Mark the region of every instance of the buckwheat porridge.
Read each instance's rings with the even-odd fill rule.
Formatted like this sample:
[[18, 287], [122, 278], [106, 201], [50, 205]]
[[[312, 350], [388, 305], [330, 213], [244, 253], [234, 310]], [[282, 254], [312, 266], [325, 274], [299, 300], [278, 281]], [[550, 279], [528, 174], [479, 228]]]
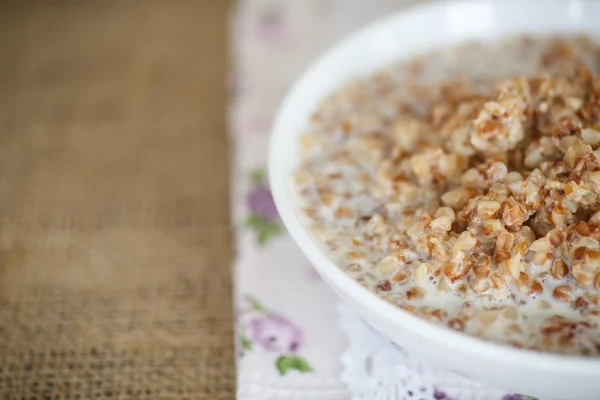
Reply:
[[536, 38], [521, 37], [486, 45], [473, 43], [428, 53], [347, 84], [320, 102], [306, 131], [301, 137], [301, 160], [295, 178], [304, 211], [313, 234], [329, 247], [331, 257], [354, 278], [387, 301], [427, 319], [493, 341], [538, 350], [589, 355], [600, 355], [600, 79], [593, 76], [600, 66], [600, 46], [586, 37]]

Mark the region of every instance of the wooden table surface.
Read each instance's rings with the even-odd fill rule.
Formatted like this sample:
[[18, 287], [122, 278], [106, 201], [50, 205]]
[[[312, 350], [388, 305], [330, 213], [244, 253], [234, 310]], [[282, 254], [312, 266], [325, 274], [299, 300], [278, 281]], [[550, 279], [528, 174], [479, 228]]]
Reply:
[[231, 288], [232, 237], [229, 228], [227, 135], [224, 109], [229, 2], [222, 0], [136, 0], [98, 1], [12, 1], [0, 5], [0, 399], [233, 399], [235, 382]]

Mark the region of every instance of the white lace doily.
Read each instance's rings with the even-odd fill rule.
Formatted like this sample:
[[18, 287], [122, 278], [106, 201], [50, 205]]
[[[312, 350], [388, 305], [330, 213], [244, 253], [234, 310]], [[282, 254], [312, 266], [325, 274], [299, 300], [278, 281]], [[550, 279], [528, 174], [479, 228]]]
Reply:
[[340, 303], [340, 328], [347, 338], [348, 346], [342, 357], [343, 374], [342, 379], [350, 391], [352, 400], [512, 400], [528, 399], [527, 397], [514, 395], [474, 382], [433, 366], [406, 351], [382, 336], [361, 320], [349, 306]]

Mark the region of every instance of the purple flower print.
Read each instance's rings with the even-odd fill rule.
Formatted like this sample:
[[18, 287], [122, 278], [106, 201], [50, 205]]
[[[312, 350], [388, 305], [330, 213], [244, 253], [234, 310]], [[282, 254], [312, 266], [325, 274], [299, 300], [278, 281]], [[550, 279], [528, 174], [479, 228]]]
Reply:
[[240, 336], [240, 347], [244, 350], [251, 351], [257, 345], [261, 347], [266, 351], [278, 353], [278, 356], [274, 363], [276, 369], [282, 377], [291, 371], [296, 371], [300, 373], [306, 373], [314, 371], [313, 367], [309, 363], [306, 359], [296, 354], [300, 349], [303, 344], [304, 334], [302, 330], [285, 318], [280, 315], [270, 312], [261, 304], [259, 300], [250, 295], [245, 295], [244, 297], [251, 309], [251, 312], [260, 314], [256, 316], [245, 327]]
[[256, 238], [259, 245], [264, 245], [273, 238], [282, 234], [283, 231], [272, 195], [270, 191], [264, 183], [265, 179], [265, 174], [263, 170], [255, 170], [250, 173], [250, 179], [253, 185], [247, 195], [246, 201], [250, 212], [246, 220], [246, 225], [256, 232]]
[[434, 389], [434, 393], [433, 395], [435, 400], [454, 400], [450, 397], [444, 392], [436, 388]]
[[[531, 397], [525, 396], [518, 394], [508, 394], [503, 396], [501, 400], [535, 400], [537, 399]], [[444, 392], [436, 388], [434, 390], [434, 395], [433, 395], [435, 400], [454, 400]]]
[[279, 41], [285, 38], [286, 34], [286, 27], [284, 11], [281, 7], [276, 6], [264, 10], [257, 18], [257, 33], [259, 38], [271, 42]]
[[276, 314], [268, 314], [256, 318], [251, 321], [249, 327], [249, 333], [253, 342], [261, 346], [268, 351], [294, 354], [300, 349], [303, 339], [303, 333], [301, 329], [293, 324], [285, 318]]
[[272, 221], [278, 219], [278, 214], [273, 199], [272, 195], [269, 189], [263, 186], [258, 186], [249, 191], [247, 198], [247, 203], [251, 213]]

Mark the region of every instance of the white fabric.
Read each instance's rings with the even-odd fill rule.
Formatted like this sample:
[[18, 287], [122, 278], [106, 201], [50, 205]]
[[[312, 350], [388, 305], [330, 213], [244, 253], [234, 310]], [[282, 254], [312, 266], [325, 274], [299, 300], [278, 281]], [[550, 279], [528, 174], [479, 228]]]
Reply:
[[[411, 354], [382, 336], [361, 320], [349, 306], [340, 303], [339, 308], [340, 318], [339, 325], [348, 342], [348, 346], [342, 357], [343, 370], [342, 379], [350, 391], [352, 400], [468, 400], [500, 400], [509, 394], [504, 392], [466, 379], [431, 365], [425, 361]], [[438, 397], [434, 396], [436, 388]], [[513, 395], [515, 399], [521, 397]]]

